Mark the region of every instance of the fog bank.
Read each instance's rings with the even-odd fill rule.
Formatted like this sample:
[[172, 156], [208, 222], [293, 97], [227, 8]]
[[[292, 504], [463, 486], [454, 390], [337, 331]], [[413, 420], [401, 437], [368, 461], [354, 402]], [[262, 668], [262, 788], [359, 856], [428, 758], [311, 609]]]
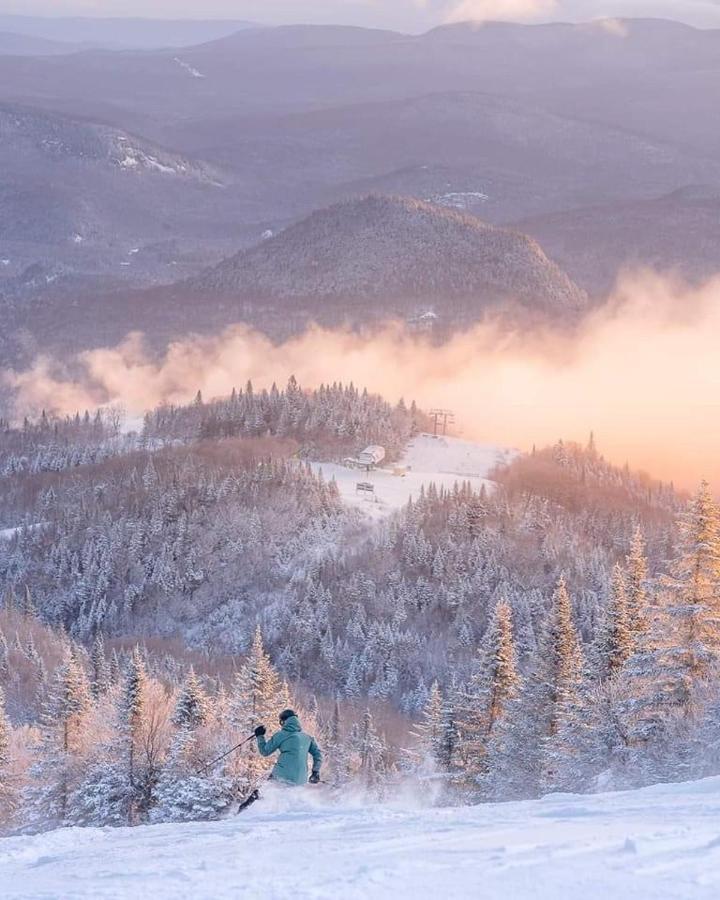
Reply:
[[720, 485], [720, 277], [696, 289], [648, 273], [623, 279], [610, 302], [586, 321], [581, 330], [570, 337], [549, 331], [539, 334], [505, 333], [497, 323], [485, 322], [437, 347], [425, 336], [414, 334], [393, 323], [371, 336], [314, 328], [278, 346], [241, 323], [214, 337], [190, 337], [169, 346], [162, 360], [149, 357], [140, 335], [130, 335], [120, 346], [83, 352], [73, 363], [73, 371], [47, 358], [39, 358], [28, 371], [2, 373], [3, 380], [17, 391], [17, 413], [44, 408], [66, 413], [116, 402], [135, 415], [160, 403], [186, 402], [200, 389], [205, 398], [223, 394], [251, 379], [257, 388], [283, 382], [293, 373], [305, 388], [329, 381], [353, 381], [393, 400], [403, 397], [426, 408], [437, 405], [452, 408], [464, 437], [527, 448], [563, 438], [585, 440], [592, 429], [603, 453], [615, 461], [646, 469], [657, 476], [690, 486], [703, 476]]

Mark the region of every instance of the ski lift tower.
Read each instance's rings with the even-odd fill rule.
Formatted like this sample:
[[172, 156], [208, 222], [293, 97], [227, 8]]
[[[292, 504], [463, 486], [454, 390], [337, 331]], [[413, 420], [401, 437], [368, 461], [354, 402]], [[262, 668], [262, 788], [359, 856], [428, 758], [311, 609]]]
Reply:
[[447, 435], [447, 428], [448, 424], [453, 424], [455, 420], [454, 413], [452, 410], [441, 408], [437, 408], [429, 410], [429, 415], [433, 420], [433, 436], [437, 437], [440, 432], [440, 428], [442, 428], [441, 432], [443, 436]]

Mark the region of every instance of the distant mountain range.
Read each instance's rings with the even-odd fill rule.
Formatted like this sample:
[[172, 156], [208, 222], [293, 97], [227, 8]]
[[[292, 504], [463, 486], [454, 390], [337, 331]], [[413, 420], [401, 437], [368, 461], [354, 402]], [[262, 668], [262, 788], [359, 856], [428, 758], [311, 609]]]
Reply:
[[[63, 304], [100, 303], [108, 336], [128, 318], [162, 334], [198, 326], [199, 313], [179, 287], [157, 291], [157, 285], [194, 283], [208, 294], [207, 322], [249, 316], [275, 331], [301, 325], [310, 313], [342, 319], [349, 306], [381, 307], [380, 291], [389, 291], [399, 315], [442, 301], [459, 321], [511, 295], [523, 305], [522, 278], [527, 277], [535, 298], [524, 308], [560, 311], [583, 308], [585, 290], [599, 302], [623, 265], [672, 266], [694, 279], [720, 270], [717, 203], [720, 175], [720, 34], [660, 20], [626, 20], [586, 24], [447, 26], [419, 36], [363, 28], [306, 26], [237, 29], [238, 23], [80, 22], [99, 31], [90, 35], [68, 20], [57, 20], [58, 33], [38, 29], [24, 41], [74, 40], [75, 48], [112, 35], [136, 49], [67, 52], [26, 42], [26, 56], [15, 38], [0, 39], [0, 307], [13, 310], [12, 328], [31, 328], [39, 340], [64, 329]], [[476, 262], [490, 245], [504, 241], [510, 267], [494, 282], [460, 257], [466, 241]], [[404, 196], [372, 212], [367, 194]], [[377, 217], [363, 234], [348, 226], [346, 208], [362, 222]], [[531, 242], [490, 226], [530, 235], [545, 249], [546, 257]], [[322, 263], [312, 271], [304, 255], [312, 250]], [[0, 17], [0, 30], [14, 31], [7, 18]], [[266, 231], [278, 236], [256, 246]], [[266, 297], [261, 316], [255, 298]]]
[[[65, 45], [76, 50], [78, 46], [115, 49], [153, 49], [165, 47], [179, 47], [211, 41], [249, 27], [255, 27], [253, 23], [240, 20], [171, 20], [125, 17], [110, 18], [96, 17], [40, 17], [0, 14], [0, 31], [14, 36], [16, 40], [21, 37], [37, 39], [35, 44], [27, 43], [25, 52], [40, 55], [44, 52], [61, 52], [59, 48]], [[55, 45], [55, 50], [43, 49], [43, 42], [51, 42], [50, 46]], [[5, 50], [0, 40], [0, 52], [22, 52], [17, 50]]]
[[602, 296], [610, 291], [620, 271], [642, 268], [679, 275], [691, 281], [700, 281], [720, 273], [720, 185], [694, 185], [657, 198], [630, 200], [613, 204], [591, 206], [524, 220], [517, 226], [537, 238], [551, 255], [596, 296]]
[[84, 48], [81, 44], [51, 40], [46, 38], [0, 30], [0, 55], [31, 56], [40, 56], [73, 53]]

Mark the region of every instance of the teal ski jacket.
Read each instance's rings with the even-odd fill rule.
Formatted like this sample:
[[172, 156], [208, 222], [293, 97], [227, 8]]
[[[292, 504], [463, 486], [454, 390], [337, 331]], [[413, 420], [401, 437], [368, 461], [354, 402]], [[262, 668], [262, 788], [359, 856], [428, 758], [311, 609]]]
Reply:
[[319, 773], [322, 761], [322, 754], [314, 738], [303, 732], [298, 716], [292, 716], [283, 723], [282, 729], [266, 741], [263, 735], [257, 737], [258, 750], [263, 757], [267, 757], [279, 750], [280, 756], [273, 769], [272, 777], [291, 784], [302, 785], [308, 781], [307, 757], [309, 753], [313, 761], [312, 771]]

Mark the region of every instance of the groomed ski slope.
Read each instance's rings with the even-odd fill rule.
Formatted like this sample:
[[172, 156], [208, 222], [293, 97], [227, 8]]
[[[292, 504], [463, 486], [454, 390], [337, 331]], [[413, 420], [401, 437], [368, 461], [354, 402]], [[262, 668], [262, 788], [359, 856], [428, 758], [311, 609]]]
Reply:
[[[494, 486], [487, 478], [496, 466], [509, 462], [519, 451], [494, 445], [480, 444], [452, 437], [421, 434], [410, 442], [399, 465], [382, 465], [370, 472], [330, 463], [313, 463], [314, 471], [321, 471], [327, 480], [335, 479], [342, 499], [348, 506], [359, 508], [371, 519], [381, 519], [405, 505], [410, 498], [417, 499], [422, 488], [426, 489], [433, 483], [439, 488], [452, 489], [456, 483], [466, 481], [477, 491], [484, 482], [490, 490]], [[374, 486], [374, 494], [359, 493], [356, 488], [358, 482], [368, 482]], [[402, 476], [394, 474], [395, 469], [407, 469]]]
[[0, 894], [5, 898], [151, 898], [253, 898], [259, 900], [410, 898], [417, 900], [449, 898], [507, 900], [712, 900], [720, 898], [720, 777], [679, 785], [662, 785], [631, 792], [590, 796], [553, 795], [542, 800], [467, 808], [425, 809], [387, 805], [333, 805], [309, 788], [290, 796], [269, 797], [240, 816], [214, 823], [148, 826], [131, 829], [70, 829], [0, 840]]

